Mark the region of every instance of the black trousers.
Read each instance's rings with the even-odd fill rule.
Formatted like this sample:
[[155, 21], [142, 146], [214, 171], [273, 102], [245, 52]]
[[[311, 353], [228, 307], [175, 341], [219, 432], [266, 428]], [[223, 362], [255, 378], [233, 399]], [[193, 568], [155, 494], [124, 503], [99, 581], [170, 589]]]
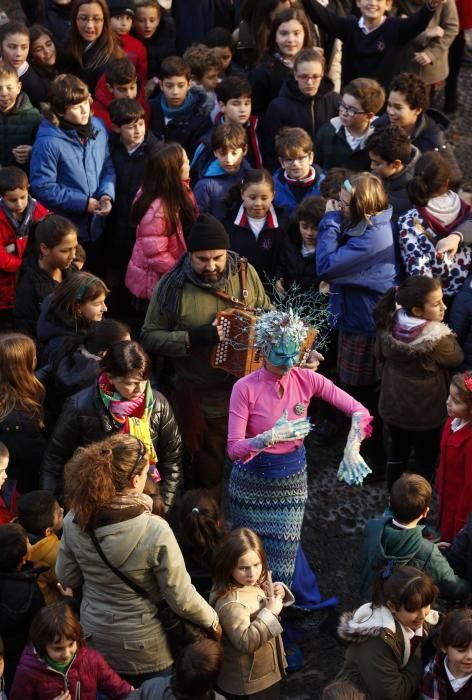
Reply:
[[[424, 431], [409, 431], [389, 425], [389, 429], [391, 437], [391, 443], [387, 466], [387, 481], [389, 490], [404, 471], [412, 471], [431, 481], [437, 464], [440, 448], [441, 428]], [[409, 467], [408, 460], [413, 449], [414, 457], [413, 464]]]

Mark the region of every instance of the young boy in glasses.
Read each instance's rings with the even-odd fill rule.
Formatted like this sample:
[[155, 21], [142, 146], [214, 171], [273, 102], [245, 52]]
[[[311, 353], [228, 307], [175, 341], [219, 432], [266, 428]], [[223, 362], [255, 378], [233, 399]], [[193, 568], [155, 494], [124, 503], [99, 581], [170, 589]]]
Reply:
[[281, 166], [274, 174], [275, 194], [274, 205], [286, 208], [288, 214], [291, 214], [296, 207], [305, 197], [320, 194], [320, 184], [324, 177], [319, 166], [313, 165], [314, 157], [313, 140], [304, 129], [296, 127], [284, 127], [277, 134], [275, 141], [275, 150]]
[[377, 81], [367, 78], [357, 78], [343, 88], [339, 109], [339, 116], [333, 118], [319, 129], [315, 138], [315, 149], [317, 162], [323, 169], [327, 170], [333, 167], [345, 167], [354, 172], [370, 170], [370, 161], [369, 154], [365, 146], [366, 139], [373, 132], [372, 121], [385, 102], [385, 91]]

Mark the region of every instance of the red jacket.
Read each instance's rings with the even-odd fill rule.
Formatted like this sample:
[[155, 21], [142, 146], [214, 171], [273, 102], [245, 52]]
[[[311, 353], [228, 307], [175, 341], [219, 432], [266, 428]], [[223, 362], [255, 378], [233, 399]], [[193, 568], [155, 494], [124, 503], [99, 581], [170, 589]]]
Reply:
[[142, 42], [129, 34], [119, 36], [124, 50], [129, 58], [135, 66], [137, 71], [138, 81], [144, 85], [147, 81], [148, 77], [148, 61], [146, 48]]
[[52, 669], [39, 657], [30, 643], [24, 650], [15, 673], [14, 681], [8, 696], [10, 700], [52, 700], [67, 688], [72, 698], [80, 698], [80, 700], [96, 700], [98, 690], [112, 700], [120, 700], [127, 697], [131, 690], [130, 684], [122, 679], [111, 668], [100, 653], [85, 646], [79, 649], [74, 660], [64, 675]]
[[[2, 310], [14, 308], [14, 296], [18, 270], [21, 267], [22, 261], [28, 238], [28, 234], [19, 237], [2, 208], [0, 208], [0, 309]], [[50, 213], [42, 204], [36, 201], [32, 221], [35, 221]]]
[[13, 487], [9, 486], [8, 481], [0, 490], [0, 525], [7, 524], [11, 522], [16, 515], [16, 511], [18, 496], [16, 488], [16, 483], [15, 481]]
[[438, 526], [441, 536], [444, 540], [451, 541], [464, 526], [469, 515], [472, 511], [472, 428], [468, 425], [455, 432], [451, 431], [452, 418], [448, 418], [444, 428], [441, 441], [440, 463], [437, 475], [437, 486], [439, 501], [439, 521]]
[[[108, 88], [106, 84], [106, 76], [104, 73], [98, 80], [94, 96], [93, 109], [94, 116], [101, 118], [104, 122], [108, 130], [111, 131], [112, 127], [109, 115], [109, 107], [112, 101], [115, 99], [113, 93]], [[151, 111], [149, 104], [144, 96], [144, 85], [138, 81], [138, 91], [137, 100], [143, 107], [145, 111], [145, 119], [146, 127], [149, 127]]]
[[472, 28], [472, 4], [471, 0], [456, 0], [460, 23], [460, 30], [466, 30]]

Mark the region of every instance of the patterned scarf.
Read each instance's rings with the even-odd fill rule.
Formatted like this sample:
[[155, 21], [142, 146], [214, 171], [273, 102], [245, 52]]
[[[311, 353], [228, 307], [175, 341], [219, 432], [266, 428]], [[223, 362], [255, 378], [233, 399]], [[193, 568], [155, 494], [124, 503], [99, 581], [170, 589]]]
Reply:
[[119, 432], [130, 434], [139, 439], [144, 443], [149, 454], [150, 465], [157, 464], [157, 457], [150, 434], [150, 421], [155, 401], [149, 380], [144, 391], [137, 399], [125, 400], [114, 388], [107, 374], [103, 371], [98, 377], [98, 386], [100, 397], [105, 407], [111, 416]]

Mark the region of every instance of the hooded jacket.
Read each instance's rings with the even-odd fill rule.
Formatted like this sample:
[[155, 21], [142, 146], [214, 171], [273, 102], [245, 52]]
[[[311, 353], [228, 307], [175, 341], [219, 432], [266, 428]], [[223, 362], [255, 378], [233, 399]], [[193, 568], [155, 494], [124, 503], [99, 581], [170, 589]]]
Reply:
[[45, 119], [41, 124], [33, 148], [31, 162], [31, 188], [51, 210], [71, 220], [79, 229], [79, 240], [86, 243], [96, 240], [101, 236], [104, 224], [103, 217], [87, 214], [88, 201], [91, 197], [99, 199], [103, 195], [108, 195], [113, 201], [115, 197], [115, 173], [109, 151], [107, 131], [102, 121], [92, 116], [93, 135], [83, 143], [75, 130], [64, 130]]
[[369, 225], [343, 230], [342, 212], [336, 211], [327, 213], [319, 223], [316, 253], [316, 268], [317, 276], [333, 285], [330, 303], [338, 318], [339, 328], [344, 332], [369, 336], [375, 336], [375, 325], [373, 317], [373, 310], [387, 290], [393, 286], [396, 273], [395, 249], [391, 221], [392, 208], [371, 217]]
[[[72, 456], [76, 448], [104, 439], [117, 431], [112, 419], [99, 396], [97, 382], [68, 399], [55, 426], [43, 460], [41, 477], [42, 487], [57, 494], [61, 492], [64, 465]], [[167, 399], [159, 392], [153, 390], [154, 402], [150, 419], [150, 433], [158, 458], [157, 467], [162, 479], [160, 486], [161, 494], [167, 509], [173, 505], [181, 479], [181, 438], [173, 412]]]
[[377, 335], [376, 350], [377, 358], [382, 368], [379, 404], [379, 412], [385, 423], [406, 430], [430, 430], [441, 427], [446, 417], [446, 400], [449, 392], [450, 372], [462, 363], [463, 353], [453, 333], [445, 324], [437, 321], [432, 321], [427, 323], [424, 329], [415, 339], [408, 343], [395, 339], [390, 331], [382, 331]]
[[204, 628], [215, 626], [218, 618], [215, 612], [195, 590], [187, 573], [182, 555], [170, 526], [160, 517], [146, 512], [126, 520], [97, 527], [95, 533], [106, 558], [116, 567], [148, 592], [152, 599], [144, 598], [133, 591], [104, 564], [88, 535], [74, 521], [74, 514], [70, 511], [65, 518], [60, 550], [56, 566], [56, 575], [63, 584], [74, 588], [82, 584], [83, 593], [80, 618], [86, 635], [91, 635], [90, 641], [94, 648], [101, 652], [109, 664], [119, 673], [136, 674], [157, 672], [170, 667], [172, 660], [164, 630], [156, 615], [155, 603], [164, 599], [177, 614]]
[[391, 561], [395, 565], [407, 565], [423, 571], [430, 576], [439, 588], [441, 597], [445, 598], [456, 599], [464, 597], [470, 592], [470, 585], [463, 579], [456, 575], [436, 544], [424, 538], [423, 533], [424, 525], [406, 529], [395, 528], [391, 517], [377, 519], [370, 519], [366, 524], [361, 552], [361, 595], [364, 600], [370, 600], [371, 594], [372, 582], [376, 571]]
[[228, 209], [225, 199], [232, 187], [240, 183], [245, 173], [250, 169], [250, 165], [243, 159], [238, 171], [234, 173], [227, 173], [219, 163], [218, 159], [214, 158], [205, 169], [203, 173], [193, 189], [200, 214], [209, 213], [221, 220], [226, 216]]
[[205, 110], [206, 95], [201, 91], [200, 93], [192, 93], [193, 99], [192, 105], [182, 113], [167, 119], [161, 104], [161, 93], [150, 100], [151, 112], [151, 129], [158, 140], [167, 141], [175, 141], [181, 144], [191, 160], [200, 139], [212, 126], [212, 122]]
[[22, 91], [18, 96], [12, 109], [6, 112], [0, 111], [0, 162], [2, 167], [11, 166], [21, 167], [26, 170], [27, 165], [19, 166], [13, 154], [12, 150], [20, 145], [33, 145], [41, 118], [39, 111], [33, 106], [27, 94]]
[[67, 318], [58, 314], [51, 304], [51, 298], [49, 295], [42, 304], [36, 328], [36, 336], [42, 347], [41, 356], [41, 366], [54, 363], [59, 359], [63, 351], [65, 342], [69, 339], [76, 338], [82, 334], [84, 337], [89, 324], [78, 326], [74, 318]]
[[304, 95], [299, 88], [295, 79], [291, 77], [282, 84], [278, 97], [271, 101], [264, 116], [262, 135], [263, 153], [265, 165], [272, 171], [278, 167], [278, 160], [275, 153], [274, 144], [276, 133], [283, 127], [301, 127], [310, 135], [313, 140], [320, 127], [338, 114], [338, 108], [340, 97], [338, 93], [334, 91], [334, 85], [329, 78], [324, 77], [315, 96], [311, 97]]
[[[344, 665], [340, 675], [342, 679], [350, 681], [354, 686], [366, 694], [369, 700], [411, 700], [418, 688], [422, 679], [423, 667], [420, 655], [412, 654], [409, 638], [401, 624], [393, 616], [387, 607], [374, 607], [368, 602], [353, 613], [345, 613], [341, 617], [338, 633], [342, 640], [349, 643], [345, 654]], [[432, 626], [438, 623], [438, 613], [433, 610], [429, 614], [423, 627], [427, 636]]]
[[47, 662], [40, 657], [33, 646], [29, 644], [24, 651], [19, 662], [12, 688], [9, 696], [10, 700], [49, 700], [61, 694], [66, 687], [73, 697], [79, 700], [96, 700], [98, 690], [112, 700], [124, 700], [131, 691], [131, 685], [126, 681], [122, 680], [108, 664], [100, 653], [85, 646], [80, 647], [67, 671], [63, 674], [48, 666]]

